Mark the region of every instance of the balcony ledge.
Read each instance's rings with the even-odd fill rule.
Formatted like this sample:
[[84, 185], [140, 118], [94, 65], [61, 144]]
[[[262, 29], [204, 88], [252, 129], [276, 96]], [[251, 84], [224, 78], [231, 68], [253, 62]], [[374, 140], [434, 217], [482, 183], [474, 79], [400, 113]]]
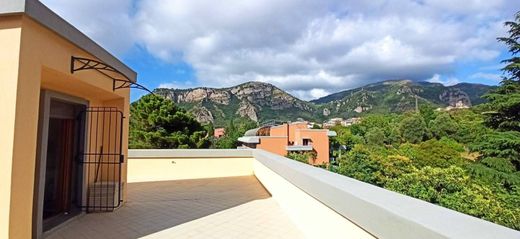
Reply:
[[293, 145], [291, 146], [287, 146], [286, 149], [288, 151], [312, 151], [313, 149], [312, 145]]

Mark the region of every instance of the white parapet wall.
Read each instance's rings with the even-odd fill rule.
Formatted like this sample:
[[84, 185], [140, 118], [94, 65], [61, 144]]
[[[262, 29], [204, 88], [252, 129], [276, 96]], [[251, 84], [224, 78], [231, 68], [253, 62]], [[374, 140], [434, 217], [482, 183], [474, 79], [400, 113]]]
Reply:
[[303, 191], [281, 176], [273, 171], [258, 160], [254, 160], [253, 165], [255, 175], [257, 178], [272, 195], [272, 196], [278, 203], [294, 224], [307, 238], [325, 238], [329, 239], [342, 238], [354, 238], [359, 239], [376, 238], [344, 217]]
[[[419, 238], [448, 238], [499, 239], [520, 238], [520, 232], [480, 219], [401, 194], [397, 193], [322, 169], [305, 164], [261, 150], [255, 150], [253, 154], [255, 161], [263, 166], [255, 167], [255, 173], [258, 177], [264, 169], [256, 170], [264, 167], [268, 168], [272, 175], [278, 175], [298, 189], [356, 225], [378, 238], [412, 239]], [[271, 191], [274, 198], [287, 197], [286, 191], [276, 189], [281, 186], [265, 186]], [[293, 202], [281, 202], [286, 199], [279, 200], [285, 208], [284, 204], [295, 204], [286, 206], [288, 212], [297, 210], [290, 208], [303, 203], [303, 199], [293, 198]], [[306, 220], [318, 221], [324, 219], [319, 217], [309, 218], [313, 213], [294, 212], [302, 215], [301, 221]], [[313, 211], [309, 206], [302, 206], [297, 209]], [[342, 238], [364, 238], [356, 236], [351, 237], [347, 234]], [[266, 184], [273, 179], [264, 180], [262, 183]], [[330, 224], [341, 223], [337, 219]]]
[[177, 180], [212, 178], [227, 177], [246, 176], [253, 175], [252, 165], [253, 161], [251, 150], [151, 150], [130, 150], [129, 154], [127, 179], [128, 183]]

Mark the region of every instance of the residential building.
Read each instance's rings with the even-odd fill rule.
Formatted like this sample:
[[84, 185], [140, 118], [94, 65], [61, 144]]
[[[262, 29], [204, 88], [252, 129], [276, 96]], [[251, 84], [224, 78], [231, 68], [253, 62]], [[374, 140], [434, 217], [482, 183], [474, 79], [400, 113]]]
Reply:
[[324, 129], [310, 129], [308, 122], [300, 121], [301, 122], [285, 123], [280, 125], [259, 127], [248, 131], [243, 136], [238, 139], [245, 147], [262, 149], [284, 156], [292, 152], [302, 153], [309, 152], [316, 156], [313, 158], [309, 159], [309, 163], [316, 165], [327, 164], [329, 163], [329, 137], [335, 136], [335, 132]]
[[214, 131], [214, 137], [216, 138], [220, 138], [225, 135], [225, 128], [215, 128]]
[[350, 126], [354, 124], [360, 123], [361, 122], [361, 118], [359, 117], [355, 117], [347, 119], [343, 122], [342, 123], [343, 126]]
[[448, 111], [460, 109], [467, 109], [471, 107], [470, 105], [461, 100], [458, 101], [454, 103], [456, 104], [452, 104], [444, 108], [438, 108], [435, 110], [440, 111]]
[[328, 123], [334, 126], [335, 125], [341, 125], [344, 120], [343, 118], [333, 118], [329, 120]]
[[355, 117], [347, 119], [339, 118], [332, 118], [327, 121], [323, 124], [324, 128], [331, 128], [331, 127], [339, 125], [344, 126], [350, 126], [357, 123], [361, 122], [361, 118], [359, 117]]

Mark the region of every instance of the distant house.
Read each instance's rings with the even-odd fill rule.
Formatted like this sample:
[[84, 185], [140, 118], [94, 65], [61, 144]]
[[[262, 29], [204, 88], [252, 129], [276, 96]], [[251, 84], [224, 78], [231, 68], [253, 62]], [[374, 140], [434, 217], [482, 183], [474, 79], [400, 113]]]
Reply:
[[350, 118], [346, 120], [343, 122], [342, 123], [343, 126], [348, 126], [359, 123], [361, 122], [361, 118], [359, 117], [353, 117], [355, 118]]
[[330, 128], [339, 125], [344, 126], [348, 126], [359, 123], [361, 120], [361, 118], [359, 117], [355, 117], [347, 119], [339, 118], [334, 118], [330, 119], [326, 122], [323, 125], [324, 128]]
[[215, 128], [214, 131], [214, 137], [216, 138], [220, 138], [225, 135], [225, 128]]
[[273, 126], [266, 126], [250, 130], [245, 133], [244, 136], [237, 139], [242, 143], [242, 147], [263, 149], [270, 152], [284, 156], [291, 152], [314, 152], [316, 156], [308, 162], [315, 165], [325, 164], [329, 164], [329, 136], [336, 136], [336, 133], [327, 129], [309, 129], [307, 122], [295, 122], [293, 123], [285, 123], [281, 125]]
[[452, 104], [444, 108], [439, 108], [435, 109], [438, 111], [447, 111], [459, 109], [467, 109], [471, 107], [469, 104], [462, 102], [464, 101], [458, 100], [460, 101], [455, 102], [455, 104]]
[[332, 118], [330, 119], [323, 124], [324, 129], [325, 128], [329, 128], [339, 125], [341, 125], [343, 121], [343, 118]]

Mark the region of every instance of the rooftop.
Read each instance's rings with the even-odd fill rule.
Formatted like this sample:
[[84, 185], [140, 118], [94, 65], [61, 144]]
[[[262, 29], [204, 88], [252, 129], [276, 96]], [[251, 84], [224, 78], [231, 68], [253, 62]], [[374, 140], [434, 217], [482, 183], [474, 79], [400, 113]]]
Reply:
[[85, 214], [72, 219], [47, 233], [47, 238], [267, 238], [490, 238], [520, 238], [520, 232], [505, 227], [365, 183], [258, 149], [235, 149], [231, 150], [133, 150], [129, 152], [127, 184], [128, 190], [127, 201], [123, 206], [111, 213]]
[[89, 214], [84, 215], [49, 233], [47, 238], [90, 238], [95, 239], [108, 237], [113, 238], [266, 238], [303, 238], [302, 234], [290, 220], [280, 207], [254, 176], [233, 177], [137, 183], [128, 184], [128, 194], [129, 199], [126, 205], [113, 213]]

